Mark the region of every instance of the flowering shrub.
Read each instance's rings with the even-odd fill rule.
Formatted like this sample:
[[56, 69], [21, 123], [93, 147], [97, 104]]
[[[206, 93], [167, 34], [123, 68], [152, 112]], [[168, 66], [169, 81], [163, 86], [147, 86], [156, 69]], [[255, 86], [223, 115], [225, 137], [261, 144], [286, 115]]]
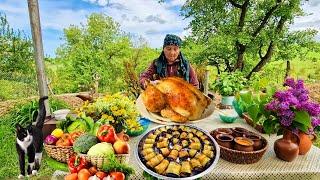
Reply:
[[266, 123], [267, 129], [271, 130], [272, 128], [276, 129], [281, 127], [286, 128], [292, 129], [294, 131], [300, 130], [304, 132], [309, 133], [313, 132], [314, 128], [320, 125], [320, 105], [316, 103], [309, 101], [308, 90], [305, 89], [304, 85], [303, 80], [298, 80], [296, 83], [293, 79], [289, 78], [285, 80], [285, 85], [289, 88], [283, 91], [278, 91], [274, 94], [273, 99], [270, 103], [266, 104], [265, 109], [271, 112], [274, 117], [274, 119]]
[[130, 100], [129, 98], [125, 96], [120, 93], [118, 93], [111, 95], [105, 95], [104, 97], [96, 99], [96, 101], [92, 103], [87, 102], [81, 107], [77, 111], [79, 115], [84, 114], [91, 117], [95, 120], [103, 119], [107, 121], [114, 126], [117, 132], [120, 132], [121, 130], [125, 130], [133, 126], [137, 126], [137, 123], [138, 113], [135, 106], [134, 101]]

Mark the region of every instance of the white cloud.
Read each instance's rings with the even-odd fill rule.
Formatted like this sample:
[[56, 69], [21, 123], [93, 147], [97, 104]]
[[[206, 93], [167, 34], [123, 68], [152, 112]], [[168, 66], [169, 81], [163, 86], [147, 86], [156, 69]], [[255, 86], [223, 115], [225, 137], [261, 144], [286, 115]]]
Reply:
[[306, 16], [297, 17], [294, 19], [294, 23], [290, 26], [290, 30], [304, 30], [310, 28], [320, 31], [320, 10], [319, 12], [320, 6], [320, 0], [314, 0], [310, 1], [304, 3], [302, 7], [304, 12], [306, 13]]
[[[175, 0], [168, 2], [170, 4], [159, 4], [157, 0], [133, 0], [129, 1], [125, 0], [110, 0], [108, 5], [103, 7], [106, 14], [110, 16], [115, 20], [120, 23], [121, 27], [124, 31], [132, 33], [139, 36], [140, 35], [149, 41], [150, 45], [153, 47], [161, 47], [162, 45], [165, 34], [170, 33], [181, 35], [184, 30], [184, 28], [188, 25], [188, 21], [183, 19], [176, 10], [169, 8], [172, 6], [177, 6], [183, 4], [185, 0]], [[96, 3], [97, 1], [93, 2]]]

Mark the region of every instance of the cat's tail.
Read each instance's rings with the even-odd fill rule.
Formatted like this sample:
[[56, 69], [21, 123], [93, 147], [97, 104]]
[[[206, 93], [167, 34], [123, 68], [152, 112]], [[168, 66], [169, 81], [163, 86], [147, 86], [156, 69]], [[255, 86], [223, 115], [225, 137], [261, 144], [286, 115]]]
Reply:
[[41, 129], [43, 128], [45, 117], [46, 119], [46, 110], [44, 101], [49, 98], [47, 97], [49, 96], [44, 96], [40, 98], [39, 101], [39, 111], [38, 115], [36, 119], [36, 127], [37, 127]]

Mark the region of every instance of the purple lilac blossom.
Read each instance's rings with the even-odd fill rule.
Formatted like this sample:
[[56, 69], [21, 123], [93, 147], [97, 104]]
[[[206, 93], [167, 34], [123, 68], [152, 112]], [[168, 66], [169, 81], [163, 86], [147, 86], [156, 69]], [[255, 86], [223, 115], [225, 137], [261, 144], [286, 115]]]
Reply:
[[284, 91], [278, 91], [274, 94], [274, 98], [272, 101], [265, 105], [265, 109], [272, 112], [276, 113], [280, 121], [280, 125], [288, 127], [291, 126], [295, 116], [295, 111], [307, 111], [312, 118], [312, 127], [320, 126], [320, 105], [312, 102], [308, 102], [309, 98], [308, 93], [310, 92], [304, 88], [304, 84], [303, 80], [298, 80], [296, 84], [292, 78], [287, 78], [284, 84], [290, 87]]
[[312, 126], [315, 127], [320, 126], [320, 118], [313, 117], [312, 120]]
[[285, 82], [285, 85], [293, 88], [295, 87], [295, 83], [293, 78], [287, 78]]

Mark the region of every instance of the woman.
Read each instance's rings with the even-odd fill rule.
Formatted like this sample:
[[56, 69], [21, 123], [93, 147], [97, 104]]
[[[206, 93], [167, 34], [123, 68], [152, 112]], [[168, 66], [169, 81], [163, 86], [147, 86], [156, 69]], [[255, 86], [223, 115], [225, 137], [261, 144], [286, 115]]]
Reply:
[[147, 88], [146, 87], [146, 80], [150, 80], [154, 83], [161, 78], [175, 76], [182, 78], [193, 85], [198, 88], [199, 84], [196, 74], [194, 70], [189, 63], [184, 57], [180, 51], [181, 44], [181, 40], [177, 35], [167, 34], [164, 40], [163, 50], [160, 56], [151, 63], [147, 70], [140, 75], [140, 83], [143, 89]]

